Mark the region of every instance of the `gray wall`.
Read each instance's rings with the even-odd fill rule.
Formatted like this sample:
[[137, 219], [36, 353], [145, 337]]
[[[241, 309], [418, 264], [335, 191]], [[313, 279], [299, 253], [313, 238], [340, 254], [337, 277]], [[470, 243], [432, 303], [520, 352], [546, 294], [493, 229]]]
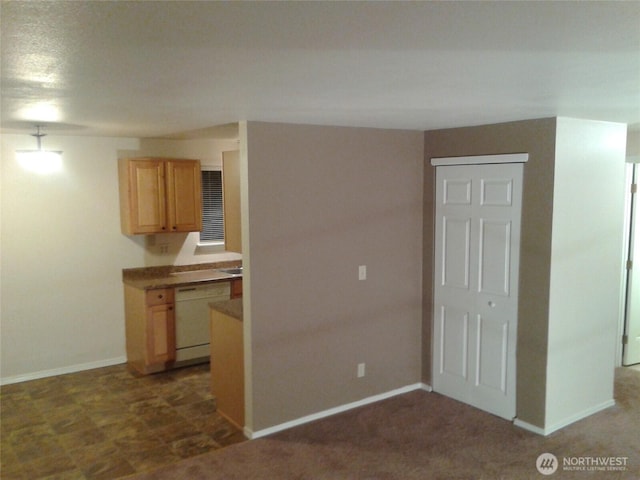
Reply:
[[[423, 132], [310, 126], [248, 122], [247, 133], [249, 241], [250, 287], [251, 389], [249, 402], [252, 406], [247, 427], [254, 432], [420, 381], [422, 244], [422, 184]], [[368, 265], [368, 280], [358, 281], [358, 265]], [[366, 377], [356, 379], [356, 365], [366, 362]]]
[[520, 285], [517, 354], [517, 417], [524, 421], [541, 427], [544, 423], [546, 382], [546, 362], [547, 352], [552, 218], [556, 119], [552, 118], [482, 126], [430, 131], [425, 132], [424, 205], [424, 248], [423, 252], [424, 266], [423, 288], [424, 292], [423, 347], [423, 382], [431, 383], [431, 349], [433, 270], [433, 192], [435, 168], [430, 166], [430, 158], [437, 157], [516, 153], [529, 153], [529, 159], [524, 168], [523, 205], [521, 235]]

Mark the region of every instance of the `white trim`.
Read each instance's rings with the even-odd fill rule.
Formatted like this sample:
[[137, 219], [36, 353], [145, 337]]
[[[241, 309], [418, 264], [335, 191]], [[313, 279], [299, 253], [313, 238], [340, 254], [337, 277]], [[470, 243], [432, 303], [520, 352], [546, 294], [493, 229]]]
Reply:
[[417, 390], [422, 390], [431, 391], [431, 387], [423, 383], [416, 383], [360, 400], [309, 415], [271, 427], [254, 432], [246, 427], [243, 430], [244, 435], [250, 439], [255, 439], [295, 427], [304, 424], [341, 413], [356, 408], [384, 400], [402, 394]]
[[205, 164], [201, 164], [201, 166], [200, 170], [203, 171], [218, 171], [223, 172], [223, 170], [222, 165], [215, 165]]
[[492, 164], [501, 163], [525, 163], [528, 161], [529, 153], [517, 153], [515, 154], [481, 155], [477, 156], [445, 157], [437, 157], [431, 158], [431, 166], [437, 166], [464, 165]]
[[545, 429], [549, 434], [561, 429], [569, 425], [585, 418], [615, 405], [615, 399], [610, 399], [598, 405], [592, 407], [570, 416], [563, 420], [554, 424], [549, 427]]
[[531, 424], [520, 420], [516, 417], [513, 422], [514, 426], [521, 428], [528, 431], [539, 435], [544, 436], [548, 435], [550, 432], [547, 433], [544, 429]]
[[[630, 279], [629, 271], [626, 267], [628, 260], [631, 260], [630, 250], [632, 237], [632, 229], [633, 221], [631, 217], [632, 211], [632, 205], [634, 201], [631, 190], [633, 182], [633, 176], [634, 164], [630, 163], [626, 163], [624, 213], [624, 229], [622, 251], [622, 263], [620, 297], [618, 326], [615, 343], [615, 348], [614, 367], [619, 367], [623, 365], [624, 355], [623, 338], [626, 328], [627, 320], [630, 314], [630, 303], [627, 302], [627, 298], [630, 292], [628, 287]], [[636, 201], [634, 208], [640, 207], [640, 202]], [[636, 174], [640, 173], [640, 168]]]
[[81, 364], [34, 372], [26, 374], [7, 377], [0, 378], [0, 385], [5, 385], [60, 375], [72, 373], [115, 365], [126, 363], [126, 356], [113, 358]]
[[518, 419], [514, 419], [514, 425], [542, 436], [547, 436], [569, 425], [615, 405], [615, 400], [611, 399], [600, 404], [585, 410], [577, 414], [571, 416], [546, 428], [541, 428]]
[[198, 241], [196, 245], [196, 246], [200, 248], [207, 247], [220, 247], [224, 248], [225, 243], [223, 242], [225, 241], [215, 240], [216, 241], [202, 242]]

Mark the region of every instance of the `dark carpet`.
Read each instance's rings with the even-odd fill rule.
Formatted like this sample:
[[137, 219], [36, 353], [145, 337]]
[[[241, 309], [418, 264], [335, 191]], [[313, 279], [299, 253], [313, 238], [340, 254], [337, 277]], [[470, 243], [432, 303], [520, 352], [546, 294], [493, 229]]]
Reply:
[[[640, 371], [620, 367], [616, 372], [615, 398], [616, 405], [545, 437], [522, 430], [511, 423], [438, 394], [415, 391], [266, 437], [195, 457], [169, 467], [130, 477], [135, 480], [216, 479], [332, 479], [393, 480], [430, 479], [601, 479], [611, 480], [640, 478]], [[547, 476], [537, 472], [536, 461], [539, 455], [546, 452], [554, 453], [560, 463], [557, 472]], [[584, 464], [594, 458], [601, 462], [610, 457], [618, 459], [614, 469]], [[572, 466], [562, 465], [566, 458], [573, 462]]]

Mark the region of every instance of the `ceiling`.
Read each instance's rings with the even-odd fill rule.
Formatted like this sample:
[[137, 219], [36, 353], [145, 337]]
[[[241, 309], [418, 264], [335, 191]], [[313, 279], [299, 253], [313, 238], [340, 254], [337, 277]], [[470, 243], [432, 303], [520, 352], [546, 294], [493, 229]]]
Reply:
[[2, 132], [26, 132], [39, 122], [59, 134], [140, 137], [211, 137], [228, 135], [234, 128], [210, 128], [243, 120], [425, 130], [555, 116], [564, 116], [626, 123], [640, 130], [640, 2], [366, 2], [62, 1], [2, 1], [0, 5], [1, 53], [0, 102]]

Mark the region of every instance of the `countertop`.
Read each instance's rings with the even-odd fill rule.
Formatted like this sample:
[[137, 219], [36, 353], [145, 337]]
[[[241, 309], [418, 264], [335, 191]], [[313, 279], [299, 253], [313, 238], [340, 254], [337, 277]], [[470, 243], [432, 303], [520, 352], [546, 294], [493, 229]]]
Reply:
[[243, 305], [242, 298], [235, 298], [235, 299], [212, 302], [208, 303], [211, 309], [222, 313], [238, 320], [243, 321]]
[[222, 262], [205, 264], [176, 266], [167, 266], [124, 269], [122, 278], [124, 283], [133, 287], [146, 290], [164, 288], [169, 288], [206, 282], [227, 281], [235, 279], [241, 279], [243, 275], [234, 275], [219, 271], [218, 269], [236, 267], [241, 264], [238, 262]]

